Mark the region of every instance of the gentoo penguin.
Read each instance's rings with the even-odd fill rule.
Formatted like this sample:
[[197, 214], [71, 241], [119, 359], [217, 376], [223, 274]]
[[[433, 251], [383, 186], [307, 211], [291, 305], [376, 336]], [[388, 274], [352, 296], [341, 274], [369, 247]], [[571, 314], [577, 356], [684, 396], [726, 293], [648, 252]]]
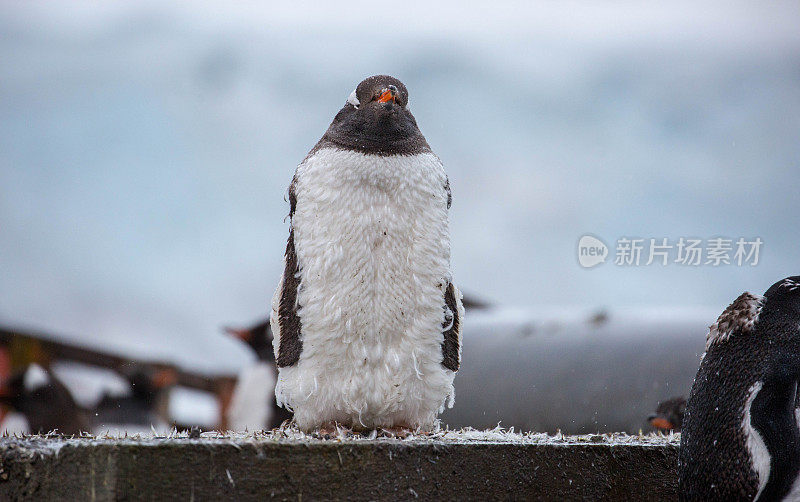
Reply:
[[0, 391], [0, 404], [4, 404], [23, 414], [28, 423], [28, 430], [32, 433], [44, 433], [55, 432], [67, 435], [76, 435], [90, 430], [86, 419], [85, 412], [77, 404], [66, 386], [49, 371], [35, 363], [31, 363], [27, 368], [12, 375], [4, 382]]
[[275, 397], [274, 390], [277, 377], [277, 370], [272, 345], [272, 335], [268, 320], [245, 329], [226, 328], [226, 332], [245, 342], [258, 357], [255, 363], [243, 369], [239, 374], [227, 414], [229, 427], [234, 431], [271, 429], [278, 428], [285, 420], [289, 420], [293, 417], [286, 409], [278, 406]]
[[673, 431], [677, 432], [681, 430], [686, 406], [686, 401], [684, 397], [678, 396], [669, 399], [659, 403], [656, 409], [656, 412], [648, 417], [648, 421], [651, 426], [657, 429], [667, 431]]
[[118, 396], [105, 394], [96, 407], [93, 419], [95, 429], [98, 433], [107, 432], [150, 433], [154, 428], [158, 431], [166, 431], [169, 427], [164, 417], [169, 388], [176, 383], [177, 376], [173, 369], [150, 370], [143, 367], [136, 366], [122, 371], [130, 384], [130, 391], [127, 395]]
[[682, 432], [679, 460], [679, 487], [681, 500], [800, 500], [800, 431], [798, 427], [797, 390], [800, 377], [800, 275], [777, 282], [767, 290], [763, 297], [744, 292], [719, 317], [708, 333], [706, 350], [688, 399]]
[[352, 92], [322, 138], [299, 165], [289, 186], [290, 230], [285, 254], [283, 275], [272, 302], [271, 321], [279, 376], [275, 391], [278, 403], [292, 410], [297, 427], [306, 431], [337, 424], [357, 430], [386, 429], [430, 431], [438, 414], [454, 400], [453, 379], [460, 365], [462, 309], [461, 294], [451, 280], [448, 212], [451, 202], [450, 186], [441, 161], [431, 150], [408, 107], [409, 94], [404, 84], [392, 76], [378, 75], [363, 80]]

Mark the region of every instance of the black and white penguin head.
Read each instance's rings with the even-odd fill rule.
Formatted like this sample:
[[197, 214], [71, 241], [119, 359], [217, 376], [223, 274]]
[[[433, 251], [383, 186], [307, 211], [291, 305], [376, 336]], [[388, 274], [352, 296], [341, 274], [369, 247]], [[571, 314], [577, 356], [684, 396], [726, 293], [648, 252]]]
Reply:
[[800, 322], [800, 276], [792, 276], [775, 283], [761, 296], [746, 292], [741, 295], [720, 315], [715, 324], [711, 325], [707, 337], [706, 350], [729, 339], [734, 334], [747, 334], [753, 331], [759, 319], [766, 317], [771, 322], [785, 322], [791, 324]]
[[273, 337], [269, 320], [257, 324], [248, 328], [240, 328], [226, 327], [225, 332], [246, 343], [260, 360], [265, 361], [275, 361], [272, 343]]
[[792, 276], [777, 282], [770, 287], [764, 294], [765, 302], [765, 307], [771, 310], [778, 311], [785, 316], [789, 317], [793, 316], [800, 321], [800, 276]]
[[400, 80], [388, 75], [376, 75], [364, 79], [350, 94], [343, 108], [338, 112], [326, 133], [315, 148], [330, 146], [377, 155], [411, 155], [431, 150], [418, 127], [416, 121], [409, 108], [409, 94], [407, 88]]
[[647, 418], [650, 425], [657, 429], [667, 431], [671, 430], [676, 431], [680, 431], [682, 426], [686, 405], [686, 401], [684, 397], [678, 396], [659, 403], [654, 414], [652, 414]]
[[122, 369], [122, 374], [128, 381], [131, 387], [132, 396], [144, 404], [152, 405], [162, 392], [170, 388], [177, 383], [177, 372], [170, 368], [148, 368], [133, 364], [127, 366]]
[[407, 109], [409, 101], [408, 92], [404, 84], [396, 78], [386, 75], [376, 75], [363, 80], [352, 92], [346, 102], [357, 109], [373, 109], [372, 113], [388, 114], [396, 111], [395, 106]]

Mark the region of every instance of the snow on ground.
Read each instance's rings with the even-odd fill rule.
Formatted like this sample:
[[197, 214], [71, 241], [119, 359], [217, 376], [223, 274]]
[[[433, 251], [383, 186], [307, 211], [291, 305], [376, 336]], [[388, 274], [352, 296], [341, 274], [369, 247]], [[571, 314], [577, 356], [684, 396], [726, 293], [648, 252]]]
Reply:
[[88, 434], [80, 438], [62, 438], [54, 436], [5, 436], [9, 438], [23, 438], [35, 441], [41, 440], [43, 446], [58, 449], [68, 444], [77, 445], [93, 442], [116, 441], [155, 445], [163, 441], [184, 440], [203, 442], [218, 442], [238, 444], [249, 443], [325, 444], [395, 442], [419, 444], [432, 443], [467, 444], [479, 443], [485, 444], [582, 445], [609, 445], [659, 446], [666, 444], [678, 445], [680, 441], [680, 434], [664, 434], [658, 433], [631, 435], [621, 433], [581, 435], [570, 435], [527, 432], [517, 432], [499, 427], [483, 430], [468, 428], [456, 430], [444, 429], [428, 434], [411, 434], [404, 438], [397, 438], [378, 434], [374, 431], [365, 435], [347, 433], [343, 431], [332, 437], [324, 437], [314, 433], [308, 434], [291, 427], [286, 427], [269, 431], [240, 433], [236, 432], [202, 432], [200, 438], [190, 439], [188, 432], [178, 432], [174, 430], [166, 434], [145, 433], [122, 435], [114, 434], [93, 436]]

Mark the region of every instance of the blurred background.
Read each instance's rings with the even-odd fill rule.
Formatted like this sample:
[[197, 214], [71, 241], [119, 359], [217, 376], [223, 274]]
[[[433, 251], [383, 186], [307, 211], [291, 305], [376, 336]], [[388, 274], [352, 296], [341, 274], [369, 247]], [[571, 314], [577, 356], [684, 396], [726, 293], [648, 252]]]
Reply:
[[[6, 2], [0, 8], [0, 338], [0, 370], [6, 378], [7, 410], [25, 408], [20, 396], [45, 381], [65, 383], [77, 409], [96, 430], [134, 430], [124, 424], [131, 416], [102, 419], [102, 403], [117, 411], [143, 387], [151, 385], [137, 403], [145, 429], [172, 426], [233, 427], [229, 409], [246, 408], [235, 387], [246, 369], [259, 367], [262, 389], [271, 377], [269, 357], [255, 347], [279, 275], [288, 227], [285, 192], [294, 170], [360, 80], [372, 74], [390, 73], [407, 84], [418, 125], [448, 170], [454, 199], [450, 215], [454, 279], [472, 302], [466, 317], [463, 369], [456, 378], [456, 407], [443, 415], [446, 425], [502, 426], [571, 432], [648, 429], [647, 417], [661, 400], [688, 393], [708, 326], [741, 291], [761, 292], [778, 279], [798, 273], [797, 217], [800, 156], [800, 6], [795, 2], [572, 2], [410, 3], [384, 5], [368, 2], [302, 4]], [[763, 240], [758, 266], [614, 266], [614, 242], [621, 237], [709, 239], [720, 236]], [[581, 268], [576, 255], [577, 240], [588, 232], [611, 246], [611, 260], [592, 269]], [[25, 419], [3, 428], [30, 431], [32, 411]], [[26, 376], [14, 397], [11, 376]]]

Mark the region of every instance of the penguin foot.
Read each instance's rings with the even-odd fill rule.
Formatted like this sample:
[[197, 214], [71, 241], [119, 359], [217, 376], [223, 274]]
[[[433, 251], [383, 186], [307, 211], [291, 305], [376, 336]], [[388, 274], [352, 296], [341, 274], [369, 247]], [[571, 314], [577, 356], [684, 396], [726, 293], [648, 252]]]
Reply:
[[390, 437], [400, 439], [404, 439], [415, 432], [412, 429], [404, 425], [396, 425], [396, 426], [385, 428], [381, 428], [380, 431], [381, 434], [386, 437]]
[[330, 439], [342, 436], [352, 435], [353, 431], [349, 428], [343, 426], [335, 422], [326, 422], [319, 427], [313, 434], [322, 439]]

